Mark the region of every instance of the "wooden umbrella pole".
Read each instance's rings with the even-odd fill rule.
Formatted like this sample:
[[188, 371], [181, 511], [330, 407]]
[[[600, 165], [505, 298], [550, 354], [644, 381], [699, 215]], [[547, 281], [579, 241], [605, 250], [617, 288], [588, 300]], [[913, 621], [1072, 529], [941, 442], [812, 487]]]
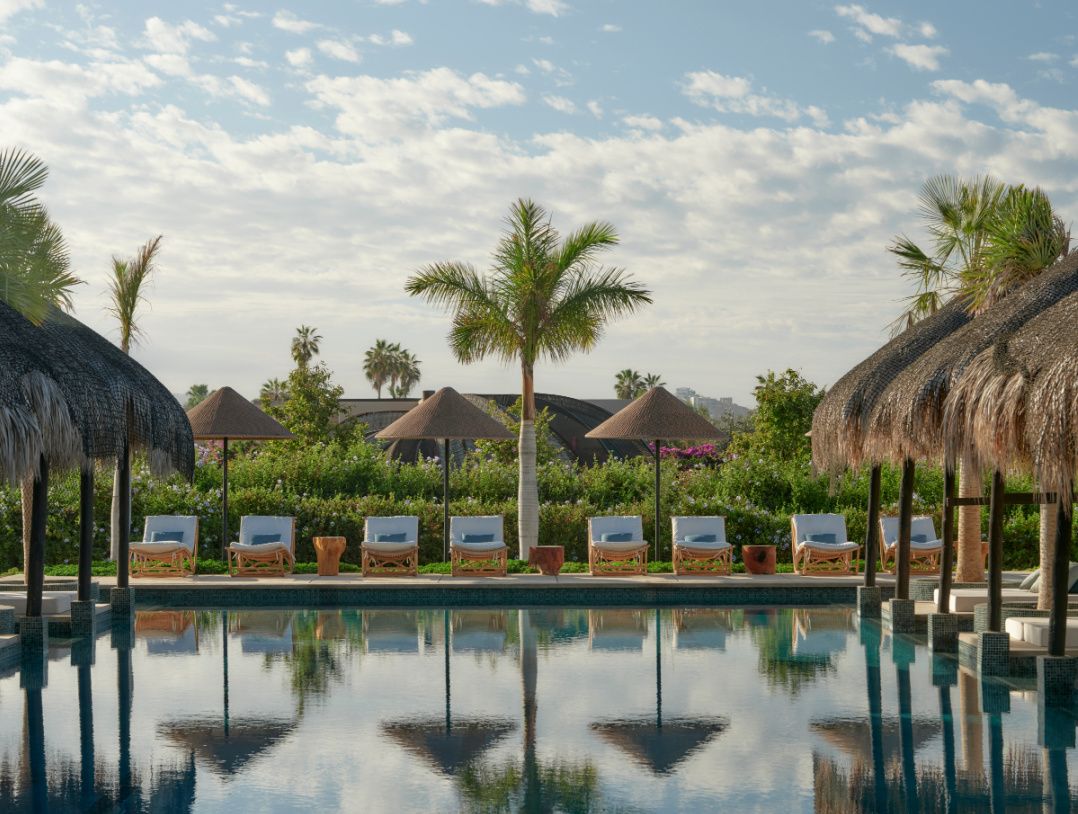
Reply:
[[955, 528], [955, 509], [952, 503], [956, 490], [956, 477], [953, 465], [945, 464], [944, 481], [944, 492], [942, 522], [942, 534], [943, 550], [941, 556], [939, 598], [937, 608], [937, 613], [949, 613], [949, 594], [952, 586], [954, 562]]
[[1072, 525], [1070, 495], [1072, 488], [1068, 487], [1057, 497], [1057, 524], [1053, 557], [1053, 569], [1052, 600], [1049, 625], [1049, 656], [1061, 656], [1065, 655], [1069, 581], [1069, 557], [1072, 541]]
[[1001, 606], [1002, 602], [1002, 555], [1003, 513], [1005, 502], [1005, 481], [1001, 472], [997, 469], [993, 475], [990, 504], [989, 549], [989, 602], [989, 631], [1000, 632], [1002, 624]]
[[881, 480], [881, 467], [878, 463], [871, 469], [867, 513], [867, 523], [865, 543], [865, 563], [864, 586], [869, 587], [874, 587], [876, 583], [876, 567], [878, 555], [879, 535], [879, 519]]
[[654, 485], [654, 509], [655, 561], [659, 561], [660, 557], [660, 536], [661, 496], [661, 477], [660, 454], [660, 440], [655, 438], [654, 445], [655, 482]]
[[119, 536], [117, 550], [117, 588], [129, 588], [130, 554], [131, 496], [130, 467], [130, 450], [128, 438], [124, 438], [119, 459], [118, 475], [120, 483], [119, 494]]
[[915, 465], [912, 459], [906, 458], [903, 464], [900, 498], [899, 524], [897, 543], [897, 564], [896, 599], [909, 599], [910, 559], [912, 513], [912, 505], [914, 485]]
[[221, 540], [222, 560], [227, 561], [228, 534], [228, 439], [226, 436], [223, 440], [222, 469], [222, 533]]
[[443, 439], [443, 561], [449, 561], [450, 534], [449, 481], [449, 438]]
[[92, 468], [84, 468], [80, 473], [80, 529], [77, 595], [79, 601], [86, 601], [90, 599], [93, 545], [94, 503], [94, 473]]

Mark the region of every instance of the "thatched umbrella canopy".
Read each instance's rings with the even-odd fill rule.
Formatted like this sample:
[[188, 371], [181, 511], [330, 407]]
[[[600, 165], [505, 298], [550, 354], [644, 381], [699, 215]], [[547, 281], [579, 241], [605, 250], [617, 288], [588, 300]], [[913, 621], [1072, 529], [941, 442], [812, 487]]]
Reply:
[[864, 442], [869, 418], [881, 395], [898, 374], [944, 339], [969, 322], [970, 316], [960, 302], [952, 301], [931, 316], [919, 322], [895, 337], [844, 375], [829, 389], [814, 413], [811, 433], [813, 462], [817, 469], [837, 476], [847, 467], [858, 468], [866, 461]]
[[658, 724], [651, 718], [642, 718], [605, 722], [597, 722], [590, 725], [592, 730], [627, 753], [637, 762], [645, 766], [657, 775], [669, 774], [684, 760], [704, 746], [716, 735], [722, 732], [728, 724], [723, 719], [711, 718], [690, 718], [665, 720]]
[[436, 770], [448, 775], [454, 775], [516, 728], [510, 720], [496, 719], [465, 719], [453, 722], [447, 726], [445, 719], [434, 719], [414, 721], [388, 722], [381, 725], [382, 732], [410, 752], [424, 759]]
[[377, 438], [390, 440], [413, 439], [437, 439], [443, 442], [442, 462], [443, 474], [443, 559], [449, 558], [449, 441], [454, 440], [488, 439], [507, 440], [515, 437], [504, 425], [477, 407], [451, 387], [443, 387], [431, 396], [422, 400], [407, 413], [377, 433]]
[[228, 440], [258, 441], [263, 440], [285, 440], [293, 438], [293, 434], [278, 422], [230, 387], [225, 386], [216, 390], [187, 413], [195, 440], [219, 440], [223, 441], [222, 460], [222, 532], [221, 540], [222, 558], [226, 559], [228, 539]]
[[1029, 321], [1078, 290], [1078, 256], [1071, 255], [946, 337], [895, 376], [877, 402], [869, 417], [865, 453], [877, 459], [921, 458], [938, 455], [942, 451], [952, 462], [968, 447], [968, 438], [955, 435], [947, 436], [944, 431], [944, 415], [947, 397], [953, 386], [980, 354], [1008, 340]]
[[660, 439], [695, 440], [705, 440], [719, 438], [722, 434], [717, 427], [680, 399], [659, 386], [651, 389], [585, 435], [589, 438], [603, 438], [640, 439], [654, 443], [653, 451], [655, 471], [654, 510], [655, 531], [655, 558], [659, 557], [661, 494]]
[[289, 719], [271, 718], [238, 719], [231, 721], [227, 733], [221, 723], [214, 719], [204, 718], [189, 718], [164, 723], [158, 726], [158, 732], [172, 742], [189, 749], [215, 773], [227, 779], [238, 774], [250, 762], [279, 743], [287, 739], [297, 727], [297, 722]]

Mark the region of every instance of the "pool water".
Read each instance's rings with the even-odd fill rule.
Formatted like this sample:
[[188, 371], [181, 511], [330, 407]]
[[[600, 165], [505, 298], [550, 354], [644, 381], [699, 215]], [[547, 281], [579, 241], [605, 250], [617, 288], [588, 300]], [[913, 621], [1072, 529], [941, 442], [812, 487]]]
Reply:
[[1039, 716], [1036, 695], [1008, 685], [983, 682], [909, 639], [893, 638], [846, 607], [815, 608], [362, 610], [280, 611], [150, 611], [90, 642], [51, 649], [45, 670], [10, 670], [0, 677], [0, 812], [13, 811], [529, 811], [1069, 811], [1078, 805], [1075, 718], [1067, 712]]

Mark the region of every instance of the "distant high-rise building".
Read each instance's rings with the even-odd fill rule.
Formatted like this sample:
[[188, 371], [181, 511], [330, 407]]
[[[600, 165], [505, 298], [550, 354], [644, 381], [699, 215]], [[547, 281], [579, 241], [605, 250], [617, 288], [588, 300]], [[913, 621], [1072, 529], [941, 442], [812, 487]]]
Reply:
[[747, 415], [750, 411], [749, 409], [734, 403], [732, 397], [726, 397], [716, 398], [700, 395], [692, 387], [679, 387], [674, 390], [677, 397], [695, 407], [704, 409], [713, 419], [725, 415], [731, 415], [737, 417]]
[[690, 401], [692, 397], [696, 395], [696, 391], [689, 387], [677, 387], [674, 394], [680, 399], [684, 401]]

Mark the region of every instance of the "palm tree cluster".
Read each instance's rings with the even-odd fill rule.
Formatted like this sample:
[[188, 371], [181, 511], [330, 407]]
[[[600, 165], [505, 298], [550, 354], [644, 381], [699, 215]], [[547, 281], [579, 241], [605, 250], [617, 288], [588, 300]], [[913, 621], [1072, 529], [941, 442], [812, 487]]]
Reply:
[[612, 224], [592, 221], [562, 239], [545, 210], [530, 200], [520, 199], [511, 206], [502, 238], [495, 249], [491, 273], [482, 276], [471, 264], [447, 260], [426, 266], [406, 282], [406, 292], [452, 312], [452, 325], [449, 335], [450, 348], [459, 362], [472, 363], [490, 357], [520, 365], [522, 380], [522, 410], [519, 441], [518, 530], [522, 559], [537, 542], [539, 511], [536, 460], [534, 369], [541, 357], [554, 362], [565, 361], [576, 352], [593, 350], [608, 323], [652, 302], [650, 292], [620, 269], [599, 265], [598, 255], [618, 244], [618, 234]]
[[71, 289], [81, 281], [71, 272], [68, 250], [60, 229], [50, 219], [44, 206], [35, 194], [45, 182], [49, 170], [41, 160], [21, 150], [11, 149], [0, 152], [0, 299], [34, 322], [42, 322], [51, 306], [71, 308]]
[[652, 373], [643, 374], [631, 369], [625, 369], [618, 372], [615, 377], [615, 392], [618, 399], [635, 399], [642, 395], [652, 388], [666, 385], [660, 374]]
[[375, 390], [379, 399], [382, 397], [382, 389], [388, 384], [390, 398], [408, 398], [412, 389], [420, 383], [420, 360], [398, 343], [392, 343], [384, 339], [378, 339], [372, 347], [365, 352], [363, 367], [365, 376]]

